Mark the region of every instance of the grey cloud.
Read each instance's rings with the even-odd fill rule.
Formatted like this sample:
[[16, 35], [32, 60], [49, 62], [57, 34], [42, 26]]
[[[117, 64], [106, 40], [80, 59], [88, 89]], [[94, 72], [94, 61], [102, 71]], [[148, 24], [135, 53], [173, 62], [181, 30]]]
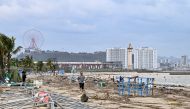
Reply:
[[[131, 41], [138, 45], [144, 45], [142, 44], [158, 47], [161, 54], [162, 45], [159, 45], [159, 43], [170, 46], [170, 45], [175, 44], [179, 37], [183, 37], [180, 39], [182, 45], [183, 44], [182, 39], [190, 39], [186, 36], [189, 36], [190, 2], [189, 0], [0, 0], [0, 28], [2, 32], [13, 33], [20, 37], [22, 32], [33, 27], [37, 28], [43, 31], [47, 35], [47, 39], [51, 40], [52, 36], [54, 35], [58, 37], [72, 37], [66, 40], [72, 40], [73, 37], [78, 37], [78, 39], [83, 38], [93, 44], [100, 42], [104, 44], [98, 44], [96, 48], [107, 47], [114, 45], [124, 46], [127, 43]], [[172, 39], [167, 45], [167, 40], [169, 40]], [[188, 47], [188, 44], [185, 40], [184, 42]], [[167, 47], [172, 49], [173, 51], [173, 47]], [[163, 48], [163, 52], [167, 49]], [[104, 43], [105, 40], [108, 43]], [[15, 32], [19, 31], [19, 33]], [[94, 37], [98, 37], [94, 39]]]

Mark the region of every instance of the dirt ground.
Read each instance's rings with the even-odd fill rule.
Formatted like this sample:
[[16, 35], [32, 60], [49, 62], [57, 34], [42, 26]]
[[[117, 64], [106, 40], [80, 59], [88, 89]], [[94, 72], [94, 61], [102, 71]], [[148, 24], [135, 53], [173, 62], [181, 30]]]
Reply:
[[[89, 77], [85, 83], [85, 91], [89, 98], [88, 102], [86, 104], [90, 106], [97, 106], [98, 108], [107, 109], [159, 109], [190, 109], [190, 88], [184, 87], [177, 87], [173, 88], [163, 87], [155, 87], [154, 90], [154, 95], [152, 96], [147, 97], [131, 96], [126, 96], [128, 95], [123, 96], [119, 96], [118, 93], [117, 84], [112, 81], [111, 79], [103, 80], [104, 81], [108, 84], [104, 87], [99, 87], [94, 81], [95, 79], [91, 77], [90, 79]], [[79, 89], [79, 87], [77, 81], [73, 82], [69, 80], [67, 76], [59, 77], [61, 76], [40, 76], [42, 77], [34, 78], [30, 78], [30, 80], [36, 79], [39, 80], [43, 80], [44, 84], [45, 85], [41, 86], [41, 90], [46, 90], [59, 93], [65, 96], [68, 96], [79, 101], [82, 94], [82, 93]]]

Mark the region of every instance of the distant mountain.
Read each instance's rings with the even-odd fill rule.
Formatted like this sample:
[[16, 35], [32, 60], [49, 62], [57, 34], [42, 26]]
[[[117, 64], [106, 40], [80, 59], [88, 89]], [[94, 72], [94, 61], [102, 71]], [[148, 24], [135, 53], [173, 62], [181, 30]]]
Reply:
[[47, 61], [49, 59], [54, 59], [59, 62], [96, 62], [94, 61], [105, 62], [106, 60], [106, 52], [101, 52], [103, 51], [91, 53], [71, 53], [67, 52], [51, 51], [42, 51], [40, 52], [36, 52], [26, 53], [22, 53], [16, 57], [19, 59], [21, 59], [28, 55], [33, 57], [34, 61]]

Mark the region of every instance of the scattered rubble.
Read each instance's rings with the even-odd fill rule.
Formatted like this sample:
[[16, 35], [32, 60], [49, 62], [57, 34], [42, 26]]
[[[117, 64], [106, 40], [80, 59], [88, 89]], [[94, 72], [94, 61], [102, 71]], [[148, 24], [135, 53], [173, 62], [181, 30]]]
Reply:
[[[126, 96], [128, 95], [122, 96], [118, 96], [118, 90], [117, 83], [115, 83], [111, 79], [104, 79], [92, 77], [88, 77], [85, 83], [85, 92], [88, 97], [88, 101], [84, 103], [80, 102], [83, 94], [79, 89], [78, 82], [76, 81], [71, 82], [69, 76], [49, 76], [39, 76], [36, 78], [28, 78], [26, 86], [24, 86], [17, 84], [13, 86], [6, 86], [0, 87], [0, 109], [11, 109], [9, 108], [17, 109], [19, 106], [19, 109], [30, 109], [51, 108], [53, 104], [55, 109], [60, 109], [68, 107], [70, 109], [74, 108], [81, 109], [102, 109], [119, 108], [123, 109], [128, 108], [138, 108], [142, 109], [147, 108], [164, 108], [169, 109], [174, 107], [181, 108], [186, 108], [190, 107], [189, 103], [190, 101], [190, 91], [185, 89], [185, 87], [173, 88], [168, 88], [167, 86], [161, 87], [155, 87], [154, 91], [154, 95], [150, 97], [144, 97]], [[152, 102], [158, 100], [160, 102]], [[31, 84], [32, 81], [35, 84]]]

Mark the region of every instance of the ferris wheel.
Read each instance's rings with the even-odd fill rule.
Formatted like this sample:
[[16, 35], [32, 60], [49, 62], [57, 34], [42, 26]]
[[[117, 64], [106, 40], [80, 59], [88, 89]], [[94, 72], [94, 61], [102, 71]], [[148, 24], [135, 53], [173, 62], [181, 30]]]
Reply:
[[23, 36], [23, 41], [25, 42], [23, 42], [26, 49], [33, 50], [40, 50], [40, 49], [42, 46], [44, 42], [44, 38], [41, 32], [35, 29], [31, 29], [27, 31], [26, 31]]

